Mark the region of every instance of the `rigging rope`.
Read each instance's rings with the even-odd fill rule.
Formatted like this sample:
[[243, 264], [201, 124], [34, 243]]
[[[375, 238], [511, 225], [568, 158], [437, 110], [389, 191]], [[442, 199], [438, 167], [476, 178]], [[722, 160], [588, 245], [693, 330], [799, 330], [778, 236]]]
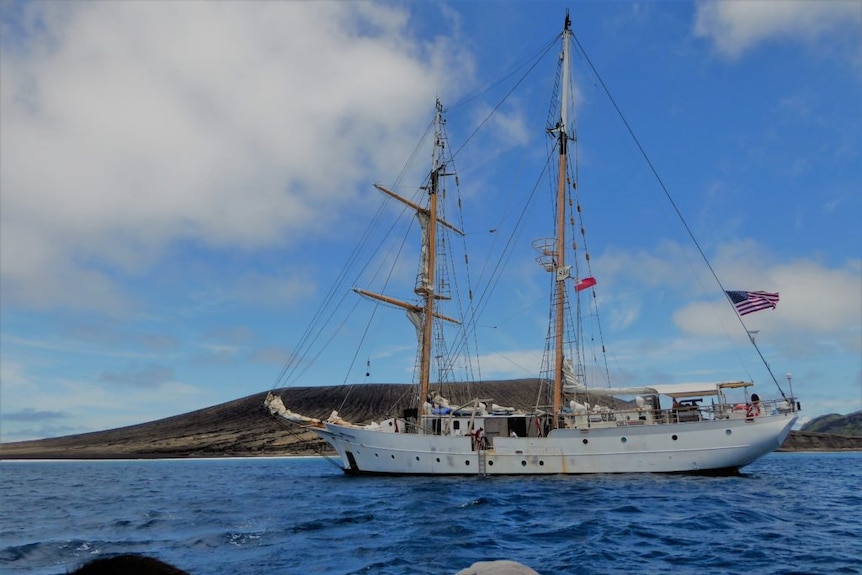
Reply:
[[[649, 168], [687, 233], [717, 284], [725, 295], [725, 299], [732, 304], [721, 281], [677, 205], [634, 131], [596, 68], [575, 34], [571, 34], [574, 41], [602, 88]], [[768, 363], [755, 342], [751, 339], [751, 342], [783, 398], [786, 399], [784, 393]], [[737, 313], [737, 318], [741, 326], [748, 331], [741, 317]]]
[[[507, 100], [509, 97], [529, 75], [542, 60], [545, 56], [555, 45], [559, 35], [557, 35], [550, 43], [535, 56], [533, 61], [524, 74], [512, 87], [489, 113], [485, 117], [452, 155], [453, 160], [460, 152], [484, 126], [497, 111]], [[499, 84], [511, 74], [506, 74], [499, 80], [493, 83], [486, 89], [478, 92], [472, 96], [462, 99], [456, 106], [452, 106], [452, 109], [485, 92], [495, 85]], [[517, 69], [517, 66], [512, 72]]]
[[[301, 432], [296, 431], [296, 427], [306, 428], [301, 424], [287, 420], [272, 413], [271, 416], [279, 425], [285, 429], [296, 438], [298, 443], [303, 443], [308, 441], [301, 437]], [[317, 437], [310, 444], [320, 457], [321, 456], [340, 470], [343, 470], [341, 463], [324, 452], [321, 444], [325, 444], [325, 441]]]
[[[306, 357], [344, 302], [349, 294], [344, 288], [347, 276], [354, 267], [363, 248], [370, 239], [373, 231], [379, 227], [379, 222], [385, 212], [387, 202], [384, 197], [380, 202], [374, 215], [342, 267], [300, 338], [292, 355], [283, 365], [273, 384], [273, 388], [297, 379], [304, 373], [326, 348], [326, 345], [322, 346], [316, 355], [300, 369]], [[408, 167], [414, 160], [434, 122], [427, 125], [425, 133], [412, 151], [410, 157], [395, 181], [396, 183], [403, 179]], [[381, 245], [394, 227], [394, 223], [378, 244], [377, 249]], [[359, 271], [356, 277], [360, 276], [371, 262], [367, 262]], [[335, 305], [332, 305], [338, 292], [342, 292]], [[356, 308], [355, 304], [347, 315], [348, 318]]]

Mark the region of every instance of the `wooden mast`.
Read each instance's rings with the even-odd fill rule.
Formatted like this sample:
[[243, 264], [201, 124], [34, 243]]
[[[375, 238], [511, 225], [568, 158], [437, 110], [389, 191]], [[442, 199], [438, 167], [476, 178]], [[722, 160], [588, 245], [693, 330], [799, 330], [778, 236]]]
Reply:
[[559, 414], [561, 410], [562, 398], [564, 352], [564, 317], [566, 297], [565, 291], [566, 281], [570, 276], [565, 260], [565, 195], [567, 171], [567, 153], [568, 131], [567, 125], [569, 70], [569, 49], [571, 30], [571, 21], [567, 11], [562, 38], [563, 42], [560, 111], [558, 130], [558, 141], [559, 151], [556, 208], [556, 269], [555, 280], [556, 284], [555, 297], [555, 352], [553, 400], [554, 428], [559, 427]]
[[438, 98], [436, 105], [435, 130], [431, 172], [428, 188], [428, 207], [423, 207], [402, 197], [394, 192], [379, 184], [373, 184], [377, 189], [414, 210], [419, 218], [428, 218], [422, 223], [423, 233], [423, 260], [419, 283], [413, 291], [422, 298], [421, 306], [384, 295], [357, 288], [352, 289], [358, 294], [405, 309], [422, 317], [421, 338], [419, 349], [420, 372], [419, 377], [420, 404], [427, 400], [430, 389], [432, 345], [434, 318], [454, 323], [461, 323], [456, 319], [446, 316], [435, 311], [435, 300], [443, 298], [435, 293], [437, 248], [437, 228], [438, 224], [446, 227], [460, 235], [464, 235], [463, 231], [438, 217], [438, 204], [439, 180], [441, 176], [451, 175], [444, 172], [445, 165], [443, 161], [442, 106]]
[[435, 131], [435, 140], [433, 148], [432, 169], [430, 176], [427, 231], [425, 248], [427, 257], [421, 283], [415, 291], [424, 298], [424, 313], [420, 359], [420, 405], [428, 400], [430, 385], [430, 371], [435, 297], [436, 265], [437, 210], [440, 171], [442, 170], [440, 148], [442, 144], [442, 105], [438, 98], [436, 102]]

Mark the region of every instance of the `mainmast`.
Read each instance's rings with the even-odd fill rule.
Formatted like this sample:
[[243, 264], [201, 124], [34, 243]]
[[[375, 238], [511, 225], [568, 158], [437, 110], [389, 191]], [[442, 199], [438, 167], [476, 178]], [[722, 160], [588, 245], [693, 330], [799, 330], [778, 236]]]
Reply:
[[562, 66], [560, 112], [557, 128], [558, 147], [559, 151], [556, 208], [556, 267], [555, 280], [556, 284], [555, 295], [555, 346], [553, 404], [554, 428], [558, 427], [562, 401], [563, 369], [564, 359], [564, 317], [566, 297], [565, 282], [570, 276], [565, 260], [565, 198], [567, 171], [567, 144], [569, 139], [567, 122], [569, 102], [569, 51], [571, 31], [571, 21], [567, 11], [562, 36]]

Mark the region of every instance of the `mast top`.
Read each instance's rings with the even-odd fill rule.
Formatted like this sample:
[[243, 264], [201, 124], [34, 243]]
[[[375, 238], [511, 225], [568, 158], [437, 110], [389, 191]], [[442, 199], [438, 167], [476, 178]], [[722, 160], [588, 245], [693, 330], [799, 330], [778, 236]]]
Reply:
[[562, 70], [560, 104], [559, 130], [561, 138], [561, 153], [569, 132], [568, 123], [569, 89], [569, 54], [571, 31], [571, 20], [567, 9], [562, 37], [562, 52], [561, 56], [562, 64]]

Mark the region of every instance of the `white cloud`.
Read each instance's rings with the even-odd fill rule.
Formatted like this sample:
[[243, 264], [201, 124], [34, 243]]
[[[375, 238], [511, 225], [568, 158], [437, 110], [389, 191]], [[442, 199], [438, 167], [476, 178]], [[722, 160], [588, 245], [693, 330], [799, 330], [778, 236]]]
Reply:
[[694, 35], [711, 39], [719, 53], [729, 58], [737, 58], [744, 52], [762, 42], [773, 39], [782, 39], [812, 41], [844, 29], [858, 30], [862, 21], [862, 5], [856, 0], [813, 1], [809, 0], [743, 0], [739, 1], [710, 1], [698, 3], [694, 29]]
[[482, 355], [479, 359], [483, 378], [489, 379], [500, 378], [534, 377], [540, 371], [543, 353], [542, 349], [518, 351], [502, 352]]
[[209, 248], [282, 246], [325, 230], [335, 217], [327, 205], [354, 197], [356, 184], [396, 170], [389, 163], [401, 160], [416, 131], [404, 127], [426, 122], [435, 95], [445, 91], [443, 70], [470, 68], [469, 58], [454, 58], [452, 43], [414, 44], [405, 11], [363, 3], [34, 3], [16, 31], [6, 25], [2, 67], [2, 264], [4, 303], [44, 309], [59, 305], [78, 309], [125, 310], [133, 303], [116, 286], [116, 274], [141, 274], [157, 262], [171, 242], [190, 241]]

